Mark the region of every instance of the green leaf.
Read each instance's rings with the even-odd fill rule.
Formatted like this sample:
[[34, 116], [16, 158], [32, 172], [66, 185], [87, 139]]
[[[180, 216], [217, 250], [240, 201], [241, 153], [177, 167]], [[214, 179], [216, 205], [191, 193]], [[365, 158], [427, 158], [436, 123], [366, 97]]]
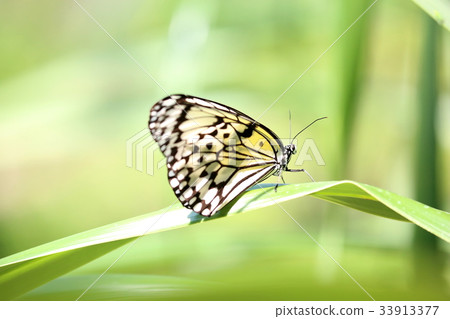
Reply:
[[450, 31], [450, 1], [446, 0], [412, 0], [420, 7], [439, 24], [446, 28], [446, 29]]
[[450, 242], [450, 214], [427, 206], [415, 201], [375, 187], [350, 181], [324, 182], [297, 184], [280, 186], [276, 193], [272, 184], [257, 185], [234, 201], [218, 214], [211, 218], [203, 217], [184, 208], [177, 202], [165, 209], [77, 234], [58, 240], [0, 259], [0, 299], [14, 299], [35, 288], [83, 265], [141, 236], [199, 223], [206, 222], [252, 210], [273, 205], [280, 206], [282, 202], [309, 195], [341, 205], [353, 208], [372, 214], [393, 219], [412, 222], [445, 240]]

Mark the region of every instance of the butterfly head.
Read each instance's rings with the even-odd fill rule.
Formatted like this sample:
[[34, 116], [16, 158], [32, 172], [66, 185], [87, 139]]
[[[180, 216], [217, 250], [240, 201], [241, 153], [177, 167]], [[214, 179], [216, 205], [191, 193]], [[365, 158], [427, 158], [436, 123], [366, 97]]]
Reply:
[[296, 154], [297, 150], [296, 145], [294, 144], [288, 144], [287, 146], [286, 144], [284, 151], [285, 165], [287, 165], [288, 164], [290, 160], [292, 155]]
[[294, 144], [288, 144], [290, 145], [286, 145], [285, 150], [286, 155], [290, 156], [294, 154], [296, 154], [297, 150], [296, 145]]

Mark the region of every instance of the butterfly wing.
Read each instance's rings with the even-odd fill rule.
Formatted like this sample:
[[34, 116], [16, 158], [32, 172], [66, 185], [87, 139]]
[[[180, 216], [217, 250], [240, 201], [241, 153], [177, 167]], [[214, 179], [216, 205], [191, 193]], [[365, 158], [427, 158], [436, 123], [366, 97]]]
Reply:
[[149, 130], [166, 158], [167, 162], [169, 183], [178, 198], [183, 205], [204, 216], [211, 216], [236, 197], [251, 186], [273, 174], [278, 168], [283, 152], [283, 145], [277, 136], [269, 129], [243, 113], [224, 105], [208, 100], [186, 95], [171, 95], [157, 102], [150, 111]]

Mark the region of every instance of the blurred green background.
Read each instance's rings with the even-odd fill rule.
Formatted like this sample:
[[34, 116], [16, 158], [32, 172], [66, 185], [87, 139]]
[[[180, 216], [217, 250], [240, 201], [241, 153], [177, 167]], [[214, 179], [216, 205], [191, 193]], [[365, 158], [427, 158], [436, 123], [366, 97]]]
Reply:
[[[0, 257], [82, 231], [163, 208], [176, 201], [163, 168], [151, 175], [126, 166], [126, 141], [146, 127], [150, 106], [169, 93], [184, 93], [207, 98], [232, 106], [256, 118], [372, 3], [365, 0], [200, 1], [134, 0], [124, 2], [78, 1], [142, 66], [137, 65], [74, 1], [2, 1], [0, 67]], [[329, 116], [301, 134], [299, 141], [312, 137], [327, 165], [319, 166], [312, 160], [302, 164], [316, 180], [350, 179], [374, 185], [449, 211], [450, 198], [450, 36], [410, 0], [380, 1], [294, 86], [259, 120], [285, 139], [289, 133], [288, 111], [292, 112], [292, 128], [295, 133], [317, 117]], [[94, 299], [180, 299], [247, 300], [344, 299], [369, 300], [368, 296], [281, 210], [274, 206], [251, 213], [141, 238], [85, 296]], [[306, 230], [377, 300], [420, 299], [450, 299], [449, 245], [407, 223], [377, 217], [304, 197], [283, 205]], [[26, 299], [43, 298], [48, 288], [47, 299], [74, 299], [123, 252], [123, 247], [59, 279], [30, 293]], [[304, 174], [284, 174], [288, 184], [310, 181]], [[117, 282], [129, 282], [130, 291], [140, 289], [139, 294], [113, 289]], [[65, 285], [79, 286], [78, 293], [63, 291]], [[141, 67], [157, 80], [159, 87]], [[155, 160], [163, 159], [158, 151]]]

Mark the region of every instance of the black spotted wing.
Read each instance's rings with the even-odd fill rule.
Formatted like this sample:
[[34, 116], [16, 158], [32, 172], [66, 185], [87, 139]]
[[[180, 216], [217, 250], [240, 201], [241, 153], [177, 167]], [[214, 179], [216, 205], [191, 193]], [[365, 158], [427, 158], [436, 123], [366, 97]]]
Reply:
[[153, 137], [166, 157], [169, 183], [177, 197], [184, 206], [204, 216], [211, 216], [244, 191], [253, 185], [263, 180], [275, 172], [280, 166], [280, 162], [283, 152], [283, 145], [277, 136], [269, 129], [243, 113], [232, 108], [212, 101], [196, 97], [178, 94], [169, 96], [157, 102], [150, 111], [149, 128]]

